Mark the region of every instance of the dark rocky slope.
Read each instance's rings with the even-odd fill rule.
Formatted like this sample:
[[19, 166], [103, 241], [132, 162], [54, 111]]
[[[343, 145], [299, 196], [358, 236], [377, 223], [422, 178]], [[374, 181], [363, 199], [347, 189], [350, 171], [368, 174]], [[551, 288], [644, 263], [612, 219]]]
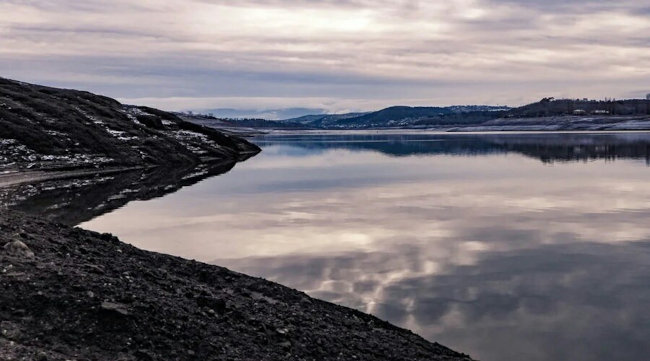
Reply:
[[0, 171], [23, 169], [65, 169], [85, 167], [142, 166], [165, 164], [195, 164], [204, 159], [212, 158], [237, 160], [259, 152], [259, 148], [243, 139], [225, 134], [217, 130], [187, 122], [170, 113], [151, 108], [124, 105], [113, 99], [83, 91], [60, 89], [24, 83], [0, 78]]
[[265, 280], [250, 277], [219, 267], [137, 249], [108, 234], [100, 234], [32, 218], [17, 212], [0, 211], [0, 351], [0, 359], [7, 360], [470, 360], [467, 356], [455, 352], [361, 312], [313, 299], [302, 293]]

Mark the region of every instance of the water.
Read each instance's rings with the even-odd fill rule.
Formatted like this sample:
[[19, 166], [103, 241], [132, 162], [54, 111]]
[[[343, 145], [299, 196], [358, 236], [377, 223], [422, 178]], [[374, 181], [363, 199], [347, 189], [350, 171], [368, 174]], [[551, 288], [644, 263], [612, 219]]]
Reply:
[[260, 276], [306, 292], [310, 295], [366, 311], [481, 360], [641, 360], [650, 354], [650, 193], [650, 133], [588, 134], [495, 134], [487, 135], [358, 133], [353, 135], [337, 134], [274, 135], [255, 139], [264, 152], [221, 176], [210, 178], [162, 198], [136, 202], [82, 224], [86, 228], [113, 233], [138, 247], [223, 265], [245, 273]]

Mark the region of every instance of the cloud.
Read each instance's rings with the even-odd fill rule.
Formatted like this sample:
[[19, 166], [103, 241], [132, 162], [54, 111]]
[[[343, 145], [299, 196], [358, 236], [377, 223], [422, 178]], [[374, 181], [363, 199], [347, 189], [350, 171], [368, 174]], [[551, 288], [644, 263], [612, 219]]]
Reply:
[[313, 97], [345, 99], [351, 97], [362, 100], [353, 110], [367, 110], [367, 104], [390, 105], [392, 98], [415, 102], [422, 98], [434, 105], [457, 103], [523, 103], [547, 95], [567, 96], [616, 97], [646, 86], [650, 78], [650, 51], [643, 36], [650, 28], [646, 7], [636, 2], [455, 0], [443, 2], [407, 1], [162, 1], [140, 2], [121, 0], [108, 4], [98, 1], [79, 2], [65, 1], [6, 1], [0, 4], [0, 12], [13, 16], [0, 18], [0, 64], [4, 76], [57, 85], [71, 85], [123, 98], [208, 97], [223, 96], [252, 97], [246, 108], [254, 108], [255, 97], [284, 97], [298, 107], [303, 93]]

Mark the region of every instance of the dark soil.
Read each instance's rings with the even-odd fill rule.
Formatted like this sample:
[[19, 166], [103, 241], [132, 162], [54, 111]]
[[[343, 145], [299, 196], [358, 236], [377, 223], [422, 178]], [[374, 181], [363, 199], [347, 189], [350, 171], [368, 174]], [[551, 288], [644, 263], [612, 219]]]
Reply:
[[185, 121], [173, 114], [152, 108], [123, 105], [114, 99], [82, 91], [46, 87], [0, 78], [0, 170], [35, 169], [64, 169], [88, 167], [169, 165], [174, 164], [195, 164], [206, 158], [238, 160], [259, 152], [259, 148], [239, 137], [227, 135], [217, 130]]
[[268, 281], [239, 274], [220, 267], [141, 250], [121, 242], [113, 236], [52, 223], [16, 212], [0, 211], [0, 351], [0, 359], [5, 360], [355, 360], [470, 360], [466, 356], [361, 312], [310, 298], [305, 294]]

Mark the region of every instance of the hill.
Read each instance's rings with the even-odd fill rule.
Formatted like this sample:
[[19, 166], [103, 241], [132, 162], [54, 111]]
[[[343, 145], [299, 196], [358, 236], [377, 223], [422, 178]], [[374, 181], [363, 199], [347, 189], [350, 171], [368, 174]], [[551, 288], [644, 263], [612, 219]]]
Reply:
[[219, 127], [228, 124], [234, 129], [238, 128], [295, 130], [310, 129], [340, 130], [367, 129], [431, 129], [443, 131], [543, 131], [574, 130], [643, 130], [650, 129], [650, 100], [642, 99], [612, 100], [564, 99], [545, 98], [537, 102], [515, 108], [496, 106], [474, 105], [439, 107], [422, 107], [394, 106], [368, 113], [322, 114], [309, 115], [278, 121], [259, 119], [239, 119], [219, 120], [215, 118], [207, 120], [206, 116], [200, 115], [185, 119], [189, 121], [214, 127]]
[[637, 130], [650, 129], [650, 100], [642, 99], [611, 100], [563, 99], [545, 98], [538, 102], [515, 108], [492, 106], [481, 106], [419, 107], [395, 106], [372, 112], [359, 114], [355, 113], [335, 115], [313, 115], [281, 121], [288, 125], [298, 123], [317, 129], [379, 129], [383, 128], [410, 129], [429, 129], [457, 131], [505, 131], [528, 130], [532, 131], [583, 130]]
[[227, 132], [233, 134], [240, 134], [255, 135], [254, 129], [285, 129], [289, 130], [308, 129], [313, 129], [313, 127], [308, 126], [295, 122], [288, 122], [271, 120], [256, 118], [220, 118], [209, 114], [193, 113], [183, 113], [179, 112], [174, 114], [186, 121], [196, 124], [221, 130], [223, 132]]
[[283, 120], [284, 123], [298, 123], [315, 128], [332, 129], [346, 129], [420, 127], [430, 124], [445, 123], [456, 124], [470, 119], [475, 122], [479, 120], [493, 119], [498, 112], [509, 109], [502, 107], [469, 105], [469, 106], [428, 107], [393, 106], [373, 112], [321, 115], [310, 115], [291, 119]]
[[339, 121], [362, 116], [369, 113], [346, 113], [344, 114], [325, 114], [307, 115], [296, 118], [288, 119], [280, 121], [286, 123], [296, 123], [312, 127], [324, 127], [329, 126], [336, 125]]
[[569, 99], [556, 99], [551, 97], [543, 99], [538, 102], [509, 110], [506, 114], [506, 117], [513, 118], [527, 118], [570, 115], [575, 115], [579, 116], [590, 115], [604, 116], [608, 115], [615, 116], [650, 115], [650, 100], [642, 99], [609, 100]]
[[55, 88], [36, 85], [0, 78], [0, 171], [23, 169], [59, 169], [109, 167], [144, 166], [164, 164], [195, 164], [207, 159], [240, 159], [259, 152], [259, 148], [243, 139], [225, 134], [214, 129], [197, 125], [183, 120], [173, 114], [148, 107], [124, 105], [111, 98], [82, 91]]

